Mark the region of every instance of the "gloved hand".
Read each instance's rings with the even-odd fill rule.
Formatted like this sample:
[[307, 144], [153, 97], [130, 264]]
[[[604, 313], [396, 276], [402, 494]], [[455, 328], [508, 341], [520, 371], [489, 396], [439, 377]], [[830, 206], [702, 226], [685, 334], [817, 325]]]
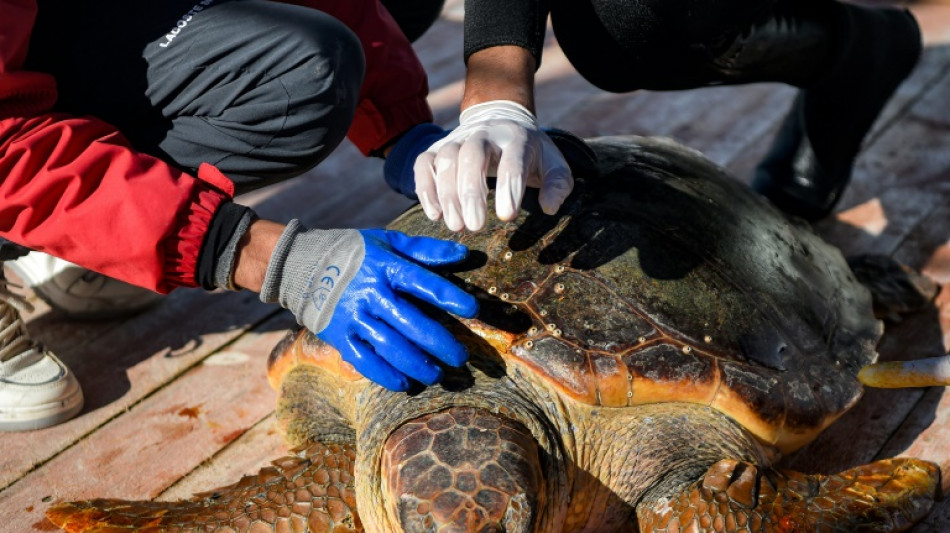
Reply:
[[528, 109], [512, 101], [491, 101], [471, 106], [461, 113], [459, 126], [419, 156], [415, 165], [416, 193], [427, 216], [434, 221], [444, 217], [447, 228], [457, 231], [465, 227], [473, 231], [484, 227], [487, 208], [487, 176], [496, 176], [496, 213], [501, 220], [512, 220], [517, 216], [526, 186], [540, 187], [539, 200], [544, 213], [554, 214], [573, 189], [573, 179], [568, 165], [554, 144], [539, 128], [535, 117]]
[[386, 159], [383, 169], [385, 179], [388, 185], [396, 191], [413, 200], [417, 199], [415, 188], [414, 164], [418, 156], [437, 141], [445, 137], [450, 132], [433, 123], [423, 123], [415, 126], [404, 133], [392, 147]]
[[476, 298], [423, 266], [438, 266], [458, 262], [466, 256], [468, 250], [462, 245], [428, 237], [410, 237], [400, 232], [380, 230], [306, 230], [294, 219], [283, 232], [268, 265], [261, 293], [261, 301], [276, 302], [293, 313], [299, 322], [332, 346], [365, 377], [391, 390], [402, 391], [409, 387], [409, 377], [430, 386], [444, 375], [436, 360], [458, 368], [468, 360], [466, 350], [446, 329], [399, 295], [405, 293], [459, 316], [474, 317], [478, 308]]

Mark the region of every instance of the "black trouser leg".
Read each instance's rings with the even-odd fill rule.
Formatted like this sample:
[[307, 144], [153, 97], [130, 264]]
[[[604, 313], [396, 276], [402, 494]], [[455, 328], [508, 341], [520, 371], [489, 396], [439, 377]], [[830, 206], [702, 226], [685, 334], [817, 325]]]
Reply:
[[812, 220], [831, 211], [848, 181], [861, 140], [897, 86], [908, 74], [920, 54], [920, 35], [915, 21], [908, 12], [889, 8], [869, 8], [828, 0], [597, 0], [589, 2], [553, 0], [552, 21], [561, 46], [578, 71], [593, 84], [610, 91], [685, 89], [713, 85], [772, 81], [804, 88], [769, 155], [758, 170], [753, 186], [785, 210]]
[[578, 2], [571, 0], [553, 0], [551, 17], [554, 31], [565, 54], [581, 75], [597, 87], [614, 92], [627, 92], [641, 89], [660, 90], [690, 89], [717, 84], [746, 82], [750, 76], [746, 74], [740, 77], [734, 72], [725, 73], [713, 62], [729, 41], [774, 10], [777, 0], [595, 0]]
[[443, 8], [445, 0], [379, 0], [396, 21], [410, 42], [414, 42], [429, 29], [439, 16]]
[[835, 45], [823, 74], [799, 93], [768, 153], [756, 170], [752, 186], [783, 210], [809, 220], [817, 220], [830, 214], [839, 201], [851, 177], [854, 163], [864, 138], [890, 97], [915, 66], [921, 51], [921, 37], [916, 21], [908, 11], [886, 8], [876, 9], [853, 5], [839, 4], [842, 8], [837, 12]]
[[317, 164], [343, 140], [352, 120], [363, 75], [362, 49], [356, 36], [336, 19], [313, 9], [262, 0], [177, 0], [158, 2], [142, 0], [100, 0], [96, 2], [44, 2], [31, 44], [29, 67], [54, 74], [60, 89], [59, 110], [97, 116], [117, 126], [137, 148], [192, 172], [204, 161], [215, 165], [234, 181], [239, 193], [299, 174]]

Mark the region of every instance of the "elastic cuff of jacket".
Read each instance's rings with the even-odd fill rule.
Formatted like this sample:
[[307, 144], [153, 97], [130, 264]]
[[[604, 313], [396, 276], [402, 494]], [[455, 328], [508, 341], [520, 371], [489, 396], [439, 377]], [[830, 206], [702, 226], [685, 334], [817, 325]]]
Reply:
[[228, 201], [222, 204], [216, 212], [209, 227], [200, 252], [195, 277], [198, 285], [208, 290], [216, 289], [215, 276], [218, 265], [219, 258], [225, 255], [225, 251], [246, 216], [256, 217], [255, 213], [250, 208]]
[[393, 146], [384, 164], [384, 176], [387, 183], [392, 189], [411, 199], [416, 201], [414, 174], [414, 164], [417, 157], [434, 143], [447, 135], [448, 131], [433, 123], [424, 123], [416, 126], [405, 132]]
[[234, 284], [234, 269], [237, 257], [237, 249], [243, 237], [248, 230], [252, 222], [257, 218], [252, 211], [248, 211], [242, 217], [227, 244], [218, 258], [215, 270], [214, 278], [214, 283], [216, 287], [231, 291], [237, 291], [242, 289]]
[[[203, 250], [207, 241], [214, 218], [223, 206], [231, 203], [230, 194], [209, 182], [197, 181], [191, 193], [191, 199], [186, 209], [177, 216], [178, 227], [165, 242], [164, 265], [161, 278], [151, 282], [141, 276], [131, 279], [115, 276], [119, 279], [165, 294], [178, 287], [197, 287], [201, 285], [198, 275], [199, 266]], [[213, 258], [212, 264], [207, 267], [213, 274]]]

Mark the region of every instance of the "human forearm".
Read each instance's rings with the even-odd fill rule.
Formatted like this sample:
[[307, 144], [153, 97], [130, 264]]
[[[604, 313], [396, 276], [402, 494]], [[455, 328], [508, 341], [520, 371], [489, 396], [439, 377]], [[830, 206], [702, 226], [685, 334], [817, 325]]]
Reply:
[[229, 182], [215, 167], [204, 165], [192, 176], [154, 157], [135, 151], [111, 125], [90, 117], [73, 117], [60, 114], [0, 119], [0, 168], [8, 169], [0, 182], [0, 220], [3, 237], [32, 249], [42, 251], [114, 278], [163, 293], [180, 286], [197, 286], [196, 272], [197, 256], [215, 213], [230, 199]]
[[233, 280], [236, 287], [260, 293], [268, 264], [276, 244], [285, 228], [283, 224], [267, 220], [260, 219], [251, 223], [238, 245], [234, 266]]
[[465, 87], [461, 106], [463, 110], [473, 105], [493, 100], [511, 100], [534, 112], [534, 73], [536, 69], [535, 57], [527, 50], [518, 46], [497, 46], [482, 50], [471, 55], [468, 61]]

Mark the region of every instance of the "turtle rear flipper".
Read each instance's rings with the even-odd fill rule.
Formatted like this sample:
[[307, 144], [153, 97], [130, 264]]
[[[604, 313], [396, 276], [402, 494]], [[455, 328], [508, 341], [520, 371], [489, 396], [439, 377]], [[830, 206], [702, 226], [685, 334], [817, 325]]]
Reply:
[[739, 531], [809, 532], [818, 531], [860, 531], [903, 532], [925, 516], [933, 505], [939, 480], [939, 469], [931, 463], [914, 459], [896, 458], [859, 466], [834, 475], [812, 475], [759, 467], [743, 461], [723, 460], [713, 465], [702, 477], [679, 493], [666, 498], [646, 500], [636, 508], [641, 533], [677, 532], [682, 531], [725, 533]]
[[128, 501], [103, 499], [57, 504], [46, 511], [48, 519], [69, 533], [100, 533], [182, 531], [256, 532], [307, 531], [318, 533], [355, 533], [364, 530], [356, 512], [353, 470], [355, 447], [351, 444], [333, 444], [316, 443], [293, 450], [294, 455], [278, 459], [255, 475], [245, 477], [235, 484], [209, 492], [197, 494], [190, 500], [175, 502]]
[[902, 315], [920, 310], [933, 303], [939, 291], [939, 285], [933, 281], [891, 257], [886, 255], [869, 254], [855, 256], [847, 258], [848, 264], [858, 281], [871, 291], [874, 313], [879, 318], [899, 321]]

